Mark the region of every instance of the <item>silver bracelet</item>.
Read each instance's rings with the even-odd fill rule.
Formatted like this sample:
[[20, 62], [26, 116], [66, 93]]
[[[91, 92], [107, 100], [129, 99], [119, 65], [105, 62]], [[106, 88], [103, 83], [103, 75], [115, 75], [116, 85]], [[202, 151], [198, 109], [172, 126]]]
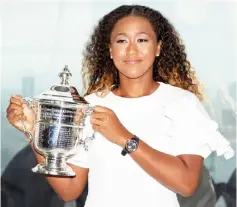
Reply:
[[30, 131], [27, 130], [25, 125], [24, 122], [25, 121], [20, 120], [21, 123], [23, 128], [23, 132], [26, 136], [26, 140], [30, 143], [32, 142], [33, 138], [33, 137]]

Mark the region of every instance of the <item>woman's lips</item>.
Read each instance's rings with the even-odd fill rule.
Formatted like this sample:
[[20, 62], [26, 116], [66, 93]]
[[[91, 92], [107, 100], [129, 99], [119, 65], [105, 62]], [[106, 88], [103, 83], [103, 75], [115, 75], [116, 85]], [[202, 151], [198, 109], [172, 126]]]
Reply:
[[136, 64], [141, 62], [143, 60], [138, 59], [140, 60], [136, 59], [132, 59], [128, 60], [123, 61], [127, 64]]

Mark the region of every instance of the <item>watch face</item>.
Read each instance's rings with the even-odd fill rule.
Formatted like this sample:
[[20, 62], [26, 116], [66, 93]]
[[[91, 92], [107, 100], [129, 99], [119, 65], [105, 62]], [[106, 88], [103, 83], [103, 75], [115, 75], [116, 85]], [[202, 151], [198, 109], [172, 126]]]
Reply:
[[136, 141], [132, 140], [131, 140], [127, 142], [126, 148], [128, 152], [133, 152], [137, 150], [138, 144]]

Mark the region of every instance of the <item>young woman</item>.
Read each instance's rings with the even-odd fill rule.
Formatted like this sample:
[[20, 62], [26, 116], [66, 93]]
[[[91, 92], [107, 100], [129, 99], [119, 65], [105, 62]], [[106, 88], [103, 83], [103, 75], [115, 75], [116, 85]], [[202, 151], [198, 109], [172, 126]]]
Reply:
[[[159, 12], [147, 7], [136, 5], [122, 6], [112, 11], [101, 19], [93, 34], [84, 54], [83, 71], [85, 78], [89, 78], [89, 86], [85, 97], [87, 101], [96, 106], [90, 120], [92, 127], [95, 132], [95, 138], [88, 151], [81, 151], [68, 161], [76, 173], [76, 177], [72, 178], [47, 177], [49, 183], [64, 200], [72, 200], [77, 198], [83, 190], [88, 179], [89, 190], [85, 207], [126, 207], [130, 206], [141, 207], [147, 206], [152, 207], [162, 206], [169, 207], [175, 207], [179, 206], [176, 195], [191, 196], [198, 186], [204, 159], [214, 150], [219, 155], [223, 155], [227, 158], [234, 154], [228, 143], [217, 130], [217, 124], [210, 119], [199, 101], [202, 97], [197, 80], [186, 57], [185, 49], [172, 25]], [[24, 120], [27, 129], [33, 131], [34, 114], [23, 104], [20, 96], [12, 96], [7, 112], [7, 117], [10, 123], [22, 131], [20, 120]], [[43, 159], [36, 151], [35, 155], [40, 163]]]

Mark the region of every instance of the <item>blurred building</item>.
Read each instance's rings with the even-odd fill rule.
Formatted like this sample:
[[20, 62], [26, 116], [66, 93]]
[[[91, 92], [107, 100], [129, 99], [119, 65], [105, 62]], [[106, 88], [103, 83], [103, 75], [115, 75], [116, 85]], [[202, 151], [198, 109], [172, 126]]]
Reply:
[[25, 97], [32, 97], [34, 96], [35, 88], [35, 81], [34, 77], [30, 76], [25, 76], [23, 77], [22, 78], [22, 93], [21, 95]]

